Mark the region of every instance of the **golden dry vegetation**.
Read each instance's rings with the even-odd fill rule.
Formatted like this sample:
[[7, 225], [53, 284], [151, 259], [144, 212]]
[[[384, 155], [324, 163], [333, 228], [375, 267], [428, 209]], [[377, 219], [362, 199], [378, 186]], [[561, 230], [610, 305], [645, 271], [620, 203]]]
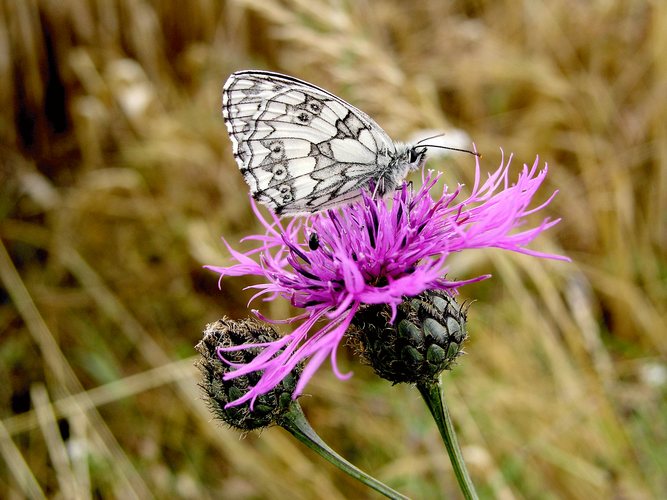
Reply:
[[[0, 0], [0, 378], [0, 497], [7, 498], [361, 498], [375, 497], [277, 428], [243, 438], [211, 420], [198, 390], [194, 347], [205, 324], [223, 316], [246, 317], [249, 279], [227, 279], [218, 291], [216, 277], [201, 266], [227, 262], [220, 235], [233, 242], [257, 230], [219, 111], [221, 85], [231, 71], [247, 68], [272, 68], [322, 85], [368, 112], [395, 138], [407, 137], [417, 129], [455, 126], [466, 130], [484, 154], [483, 169], [496, 170], [502, 149], [515, 153], [515, 166], [533, 162], [536, 154], [551, 167], [543, 199], [555, 188], [561, 191], [546, 212], [564, 221], [535, 242], [533, 248], [570, 255], [571, 265], [494, 251], [462, 253], [451, 259], [450, 271], [460, 278], [492, 271], [494, 279], [462, 289], [463, 299], [475, 301], [470, 309], [468, 353], [443, 382], [471, 474], [483, 498], [607, 498], [638, 499], [667, 497], [667, 215], [667, 4], [657, 1], [362, 1], [68, 0]], [[390, 387], [346, 352], [342, 363], [356, 374], [349, 382], [339, 382], [326, 367], [317, 374], [301, 401], [316, 430], [349, 460], [412, 498], [458, 498], [457, 488], [441, 441], [416, 391], [406, 386]], [[428, 164], [446, 172], [447, 182], [471, 182], [473, 160], [459, 155]], [[289, 311], [278, 302], [262, 307], [272, 317], [284, 317]]]

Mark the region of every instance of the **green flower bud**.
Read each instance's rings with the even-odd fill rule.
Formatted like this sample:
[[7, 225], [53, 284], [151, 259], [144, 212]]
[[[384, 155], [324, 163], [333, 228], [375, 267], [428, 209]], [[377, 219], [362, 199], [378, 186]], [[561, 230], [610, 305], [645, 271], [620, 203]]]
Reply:
[[252, 318], [241, 320], [231, 320], [226, 317], [206, 326], [203, 338], [194, 348], [202, 355], [197, 364], [203, 378], [200, 385], [204, 392], [207, 403], [215, 417], [238, 429], [245, 431], [266, 427], [275, 424], [278, 419], [286, 413], [293, 402], [292, 398], [302, 367], [298, 367], [270, 391], [258, 397], [251, 410], [249, 402], [226, 408], [228, 403], [238, 399], [258, 382], [262, 372], [254, 372], [224, 381], [224, 375], [232, 370], [229, 363], [246, 364], [261, 352], [261, 348], [250, 348], [237, 351], [228, 351], [223, 354], [226, 363], [218, 356], [218, 348], [224, 348], [252, 343], [272, 342], [279, 338], [279, 334], [269, 325]]
[[429, 290], [415, 297], [408, 298], [400, 304], [394, 322], [390, 323], [392, 311], [388, 305], [365, 305], [355, 316], [350, 332], [350, 337], [360, 353], [363, 360], [372, 366], [378, 375], [394, 383], [422, 383], [436, 380], [443, 370], [452, 368], [457, 357], [463, 354], [462, 345], [467, 337], [465, 325], [467, 308], [462, 307], [447, 292], [436, 290]]

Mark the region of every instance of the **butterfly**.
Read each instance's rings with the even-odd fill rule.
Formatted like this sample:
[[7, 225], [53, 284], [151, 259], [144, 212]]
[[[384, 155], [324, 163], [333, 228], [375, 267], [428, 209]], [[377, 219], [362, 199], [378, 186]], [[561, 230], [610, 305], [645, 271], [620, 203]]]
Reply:
[[326, 90], [291, 76], [261, 70], [246, 70], [233, 73], [223, 86], [222, 112], [232, 144], [235, 159], [254, 199], [266, 205], [278, 215], [297, 215], [317, 212], [357, 200], [364, 188], [380, 196], [393, 192], [402, 182], [409, 171], [422, 167], [426, 159], [426, 145], [408, 145], [393, 141], [375, 121], [362, 111]]

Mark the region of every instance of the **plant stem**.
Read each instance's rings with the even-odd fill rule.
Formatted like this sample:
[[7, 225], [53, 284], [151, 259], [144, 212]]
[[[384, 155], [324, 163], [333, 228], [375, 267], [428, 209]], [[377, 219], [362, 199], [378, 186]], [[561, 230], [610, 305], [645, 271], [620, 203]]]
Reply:
[[425, 383], [418, 383], [417, 386], [437, 425], [451, 461], [457, 480], [464, 496], [468, 500], [477, 500], [478, 497], [466, 467], [456, 436], [455, 432], [442, 391], [441, 385], [438, 379], [434, 381]]
[[307, 446], [334, 465], [356, 479], [378, 492], [391, 499], [407, 500], [409, 498], [397, 492], [378, 480], [362, 471], [350, 463], [338, 454], [325, 443], [315, 432], [310, 425], [298, 403], [293, 403], [287, 413], [279, 419], [278, 424]]

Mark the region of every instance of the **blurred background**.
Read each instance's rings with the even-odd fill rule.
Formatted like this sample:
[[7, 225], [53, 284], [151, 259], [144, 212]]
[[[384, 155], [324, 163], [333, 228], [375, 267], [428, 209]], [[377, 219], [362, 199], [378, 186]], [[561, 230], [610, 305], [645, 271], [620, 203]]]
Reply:
[[[250, 210], [246, 187], [234, 161], [220, 111], [222, 85], [231, 71], [253, 68], [281, 71], [322, 86], [369, 113], [397, 141], [423, 129], [463, 128], [483, 154], [483, 172], [495, 171], [501, 150], [514, 153], [515, 172], [538, 155], [550, 171], [536, 204], [561, 191], [545, 212], [564, 221], [534, 242], [533, 249], [569, 255], [571, 265], [494, 251], [460, 253], [450, 260], [451, 277], [465, 278], [491, 272], [494, 279], [462, 288], [462, 299], [470, 302], [468, 351], [454, 371], [444, 374], [444, 387], [473, 480], [483, 498], [664, 499], [667, 495], [667, 98], [667, 3], [557, 0], [547, 2], [471, 1], [329, 1], [0, 0], [0, 444], [0, 497], [99, 498], [378, 498], [276, 428], [244, 437], [211, 419], [198, 390], [194, 348], [205, 325], [223, 316], [246, 317], [250, 278], [226, 279], [218, 290], [217, 277], [201, 266], [230, 262], [219, 236], [233, 242], [260, 230]], [[456, 483], [438, 433], [415, 389], [387, 385], [343, 348], [341, 364], [355, 376], [340, 383], [325, 364], [300, 400], [317, 433], [352, 462], [412, 498], [459, 498]], [[463, 154], [430, 160], [429, 167], [444, 171], [447, 183], [472, 182], [475, 159]], [[256, 306], [275, 319], [291, 313], [282, 302]]]

